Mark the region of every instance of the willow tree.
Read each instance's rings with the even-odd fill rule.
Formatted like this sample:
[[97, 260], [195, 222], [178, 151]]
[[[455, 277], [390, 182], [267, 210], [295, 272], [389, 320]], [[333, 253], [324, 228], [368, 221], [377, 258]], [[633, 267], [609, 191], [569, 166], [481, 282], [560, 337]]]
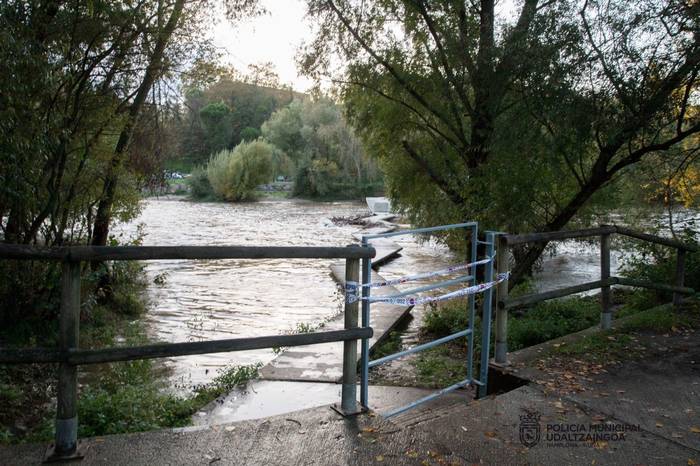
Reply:
[[[492, 228], [514, 232], [561, 229], [609, 195], [617, 178], [630, 175], [639, 161], [674, 148], [700, 130], [699, 114], [690, 110], [697, 100], [697, 75], [700, 68], [699, 3], [682, 1], [550, 1], [528, 0], [498, 8], [494, 0], [469, 1], [459, 0], [308, 0], [309, 14], [318, 24], [316, 38], [305, 47], [301, 62], [308, 75], [332, 78], [339, 88], [352, 120], [372, 152], [380, 158], [392, 199], [418, 223], [476, 218]], [[546, 245], [541, 243], [517, 254], [516, 280], [531, 269]]]

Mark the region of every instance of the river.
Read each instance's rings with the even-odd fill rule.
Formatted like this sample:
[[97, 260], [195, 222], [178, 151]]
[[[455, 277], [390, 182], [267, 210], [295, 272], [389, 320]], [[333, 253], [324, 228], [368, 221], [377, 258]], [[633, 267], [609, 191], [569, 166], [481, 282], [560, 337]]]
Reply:
[[[293, 331], [299, 324], [317, 325], [341, 312], [342, 297], [329, 272], [330, 260], [195, 260], [148, 261], [146, 270], [151, 282], [148, 293], [152, 303], [146, 316], [149, 336], [158, 341], [172, 342], [272, 335]], [[244, 245], [267, 246], [343, 246], [355, 241], [351, 235], [360, 227], [349, 225], [339, 226], [330, 221], [330, 217], [350, 217], [368, 213], [364, 203], [350, 202], [321, 203], [299, 200], [265, 200], [254, 203], [194, 203], [178, 197], [145, 199], [140, 217], [114, 230], [124, 240], [136, 236], [141, 224], [144, 245]], [[536, 279], [538, 289], [544, 290], [596, 279], [599, 273], [598, 246], [567, 242], [559, 245], [556, 256], [547, 256]], [[276, 356], [272, 350], [253, 351], [172, 358], [165, 360], [175, 387], [184, 388], [209, 381], [217, 369], [232, 364], [266, 363]], [[420, 271], [434, 270], [459, 261], [444, 247], [433, 242], [418, 243], [410, 237], [398, 237], [394, 240], [404, 248], [402, 257], [383, 267], [380, 272], [388, 279]], [[403, 338], [406, 345], [413, 343], [424, 309], [414, 309], [414, 317]], [[621, 256], [617, 252], [613, 257], [612, 271], [614, 275]]]

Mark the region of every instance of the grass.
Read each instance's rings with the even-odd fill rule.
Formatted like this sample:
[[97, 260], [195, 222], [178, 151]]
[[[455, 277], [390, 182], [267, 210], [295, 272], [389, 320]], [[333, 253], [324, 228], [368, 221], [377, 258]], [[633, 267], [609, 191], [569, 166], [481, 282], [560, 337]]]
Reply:
[[693, 318], [691, 313], [675, 311], [671, 305], [664, 305], [630, 315], [614, 329], [585, 336], [573, 342], [553, 346], [551, 353], [555, 355], [562, 355], [575, 357], [581, 359], [603, 363], [614, 360], [628, 359], [638, 356], [646, 349], [639, 341], [638, 336], [643, 333], [664, 334], [670, 332], [674, 332], [695, 327], [698, 323], [697, 308]]
[[396, 353], [400, 351], [402, 346], [401, 336], [400, 332], [396, 331], [391, 331], [384, 341], [377, 347], [372, 351], [372, 357], [376, 359], [392, 354]]
[[416, 369], [416, 379], [420, 386], [428, 388], [444, 388], [466, 378], [466, 349], [464, 345], [454, 345], [443, 345], [421, 352], [417, 358], [412, 361], [412, 363]]
[[[510, 314], [508, 325], [508, 351], [515, 351], [595, 326], [600, 320], [599, 297], [588, 296], [541, 302], [527, 310], [520, 316]], [[606, 351], [610, 357], [620, 357], [622, 353], [630, 348], [630, 339], [622, 333], [638, 330], [648, 330], [663, 332], [687, 326], [686, 318], [674, 312], [654, 309], [645, 311], [640, 308], [645, 302], [647, 307], [653, 305], [653, 301], [643, 301], [640, 297], [641, 291], [623, 295], [629, 302], [616, 311], [616, 318], [631, 316], [619, 329], [618, 333], [605, 333], [584, 338], [580, 343], [560, 346], [562, 354], [588, 354], [601, 356]], [[413, 361], [419, 383], [427, 387], [445, 386], [465, 378], [464, 360], [466, 356], [463, 339], [459, 339], [423, 353]], [[424, 341], [433, 340], [468, 328], [468, 311], [465, 303], [447, 303], [429, 308], [424, 318], [422, 329]], [[476, 372], [481, 351], [481, 321], [477, 314], [474, 324], [474, 359]], [[490, 350], [493, 355], [494, 341], [492, 337]]]

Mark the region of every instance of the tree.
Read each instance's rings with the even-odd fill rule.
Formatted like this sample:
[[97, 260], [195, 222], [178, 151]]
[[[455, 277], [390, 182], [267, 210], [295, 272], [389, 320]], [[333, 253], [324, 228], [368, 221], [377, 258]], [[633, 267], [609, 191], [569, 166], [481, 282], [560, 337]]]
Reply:
[[270, 181], [272, 174], [272, 159], [274, 147], [268, 143], [259, 140], [251, 142], [242, 142], [233, 150], [224, 150], [213, 156], [207, 166], [207, 176], [215, 194], [220, 198], [229, 201], [245, 201], [253, 199], [255, 188], [259, 185]]
[[[420, 0], [361, 1], [310, 0], [309, 13], [319, 24], [317, 37], [306, 47], [301, 65], [312, 76], [330, 75], [339, 86], [350, 117], [371, 151], [378, 156], [386, 173], [390, 196], [419, 223], [452, 221], [472, 217], [487, 223], [491, 228], [512, 231], [559, 230], [597, 203], [619, 178], [633, 173], [637, 162], [668, 150], [700, 131], [700, 119], [688, 111], [697, 97], [696, 81], [700, 62], [698, 4], [679, 1], [662, 4], [652, 1], [522, 1], [510, 23], [492, 0], [428, 2]], [[514, 282], [528, 272], [547, 245], [542, 243], [517, 252]], [[332, 63], [347, 63], [344, 69], [332, 70]]]
[[380, 175], [374, 162], [367, 158], [355, 133], [345, 120], [340, 107], [328, 99], [320, 98], [315, 100], [294, 101], [286, 107], [275, 112], [262, 127], [263, 137], [282, 151], [296, 166], [295, 193], [306, 196], [349, 195], [353, 197], [363, 194], [365, 184], [371, 184], [379, 181]]

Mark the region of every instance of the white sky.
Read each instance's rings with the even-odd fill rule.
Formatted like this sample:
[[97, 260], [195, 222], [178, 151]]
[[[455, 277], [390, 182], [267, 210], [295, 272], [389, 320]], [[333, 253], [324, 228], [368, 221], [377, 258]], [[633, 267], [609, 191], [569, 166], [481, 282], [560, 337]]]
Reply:
[[224, 60], [238, 70], [245, 73], [248, 65], [269, 62], [273, 63], [282, 83], [291, 85], [297, 91], [304, 92], [311, 87], [312, 82], [298, 73], [295, 61], [297, 51], [303, 40], [312, 38], [312, 25], [304, 18], [306, 9], [304, 0], [263, 0], [262, 3], [269, 12], [265, 15], [233, 25], [225, 20], [214, 26], [212, 31], [215, 44], [224, 51]]

